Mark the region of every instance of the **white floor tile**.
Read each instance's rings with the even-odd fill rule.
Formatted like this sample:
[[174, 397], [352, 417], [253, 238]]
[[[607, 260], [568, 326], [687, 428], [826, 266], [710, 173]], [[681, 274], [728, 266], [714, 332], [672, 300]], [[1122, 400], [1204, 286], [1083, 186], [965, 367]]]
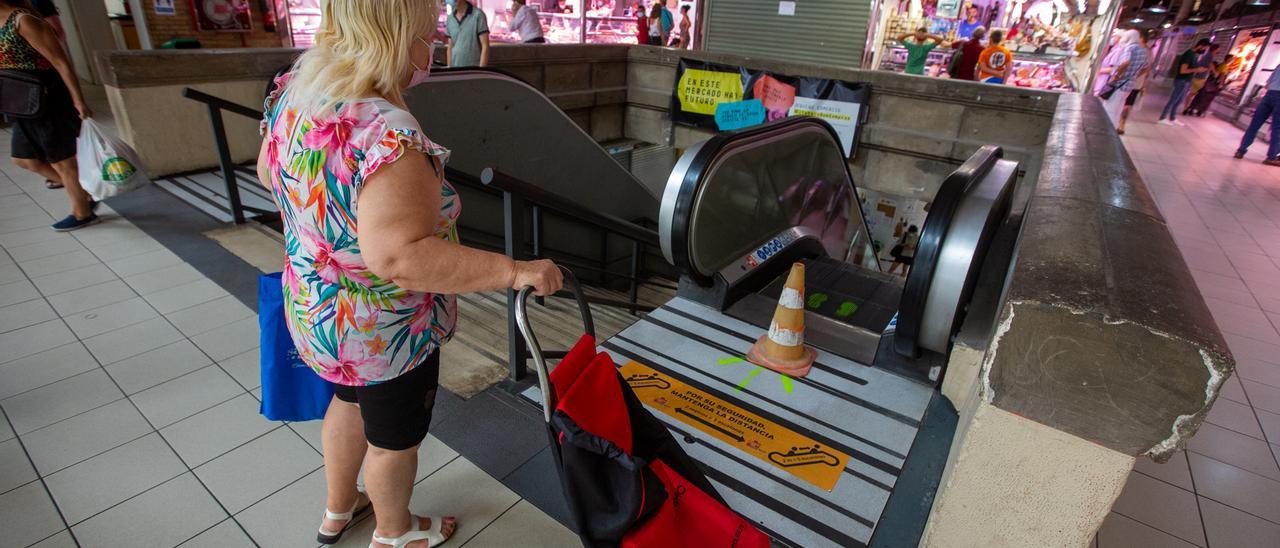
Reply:
[[75, 542], [69, 530], [64, 530], [32, 546], [31, 548], [79, 548]]
[[147, 295], [202, 279], [204, 276], [192, 266], [184, 263], [176, 265], [125, 277], [125, 281], [140, 294]]
[[162, 428], [219, 404], [244, 393], [243, 389], [215, 365], [209, 365], [199, 370], [147, 389], [132, 395], [131, 399], [156, 428]]
[[49, 257], [82, 250], [85, 248], [76, 240], [69, 238], [59, 238], [20, 246], [6, 247], [13, 259], [20, 262]]
[[189, 337], [201, 334], [245, 318], [256, 317], [254, 311], [243, 305], [236, 297], [228, 295], [221, 298], [168, 314], [169, 320], [182, 332]]
[[0, 355], [0, 364], [3, 364], [77, 341], [75, 335], [65, 324], [61, 319], [45, 322], [5, 333], [0, 333], [0, 348], [4, 348], [4, 353]]
[[3, 541], [6, 546], [25, 546], [37, 542], [62, 530], [66, 527], [59, 516], [55, 507], [41, 483], [37, 481], [28, 483], [23, 486], [0, 495], [0, 531], [3, 531]]
[[55, 319], [57, 315], [44, 299], [34, 299], [23, 302], [0, 307], [0, 333], [5, 333]]
[[19, 264], [29, 277], [35, 278], [72, 270], [99, 268], [105, 268], [95, 256], [87, 250], [79, 250], [48, 257], [26, 261], [20, 261]]
[[12, 397], [0, 402], [18, 434], [22, 435], [120, 399], [123, 395], [102, 369], [97, 369]]
[[121, 280], [115, 279], [109, 281], [55, 295], [48, 297], [49, 302], [59, 314], [66, 316], [129, 300], [138, 296], [131, 288]]
[[85, 345], [101, 364], [108, 365], [165, 346], [183, 339], [182, 335], [164, 318], [155, 318], [84, 340]]
[[41, 296], [39, 292], [29, 280], [24, 279], [17, 281], [0, 285], [0, 306], [6, 306], [38, 298]]
[[208, 357], [188, 340], [183, 339], [176, 342], [136, 356], [113, 363], [104, 368], [120, 385], [126, 394], [133, 394], [197, 370], [211, 363]]
[[0, 493], [4, 493], [20, 486], [36, 480], [38, 477], [19, 440], [15, 438], [7, 441], [0, 442]]
[[[25, 230], [0, 234], [0, 245], [8, 249], [38, 243], [64, 239], [72, 240], [72, 235], [65, 233], [59, 233], [49, 229], [46, 225]], [[31, 206], [34, 207], [34, 202], [31, 202]]]
[[[76, 536], [83, 547], [158, 546], [175, 546], [229, 517], [191, 474], [187, 473], [154, 488], [73, 527]], [[139, 524], [133, 527], [123, 527], [119, 524]]]
[[23, 440], [34, 464], [42, 475], [48, 475], [129, 442], [154, 430], [128, 400], [123, 399], [24, 435]]
[[307, 475], [298, 481], [237, 514], [236, 518], [259, 545], [286, 548], [314, 548], [316, 541], [314, 531], [319, 525], [323, 516], [326, 497], [326, 485], [323, 468]]
[[3, 375], [4, 382], [0, 384], [0, 400], [98, 368], [98, 364], [80, 342], [74, 342], [56, 348], [0, 365], [0, 375]]
[[136, 297], [125, 301], [74, 314], [65, 318], [71, 328], [82, 340], [130, 326], [160, 316], [142, 297]]
[[522, 500], [464, 545], [468, 548], [503, 548], [515, 546], [571, 547], [581, 543], [576, 534], [526, 501]]
[[255, 348], [223, 360], [219, 362], [223, 369], [245, 388], [250, 390], [261, 386], [261, 357], [259, 348]]
[[165, 249], [163, 245], [149, 237], [139, 237], [95, 245], [91, 248], [95, 255], [105, 261], [131, 258], [144, 253]]
[[146, 299], [162, 314], [168, 314], [227, 296], [227, 292], [211, 280], [203, 279], [148, 295]]
[[278, 428], [193, 470], [196, 474], [228, 511], [234, 514], [246, 508], [319, 468], [322, 464], [321, 458], [310, 446], [291, 430], [287, 428]]
[[83, 269], [75, 269], [50, 275], [32, 278], [33, 283], [41, 293], [47, 296], [52, 296], [118, 279], [112, 271], [105, 268], [85, 268]]
[[258, 414], [259, 402], [250, 395], [246, 394], [161, 429], [161, 432], [187, 464], [192, 467], [196, 467], [253, 439], [279, 426]]
[[[181, 548], [258, 548], [255, 544], [248, 538], [234, 520], [228, 519], [201, 533], [194, 538], [181, 544]], [[314, 538], [308, 548], [313, 548]]]
[[154, 433], [65, 469], [46, 478], [49, 489], [68, 523], [74, 525], [132, 497], [186, 472], [186, 468], [158, 434]]
[[455, 459], [449, 464], [417, 485], [410, 506], [416, 515], [432, 516], [451, 515], [458, 519], [459, 527], [451, 541], [461, 545], [478, 533], [518, 501], [520, 497], [499, 482], [465, 459]]
[[120, 259], [106, 259], [107, 266], [118, 275], [124, 277], [155, 271], [182, 264], [183, 260], [175, 254], [167, 250], [158, 250]]
[[257, 317], [250, 317], [217, 328], [193, 337], [190, 339], [215, 361], [220, 361], [245, 352], [259, 346], [259, 327]]

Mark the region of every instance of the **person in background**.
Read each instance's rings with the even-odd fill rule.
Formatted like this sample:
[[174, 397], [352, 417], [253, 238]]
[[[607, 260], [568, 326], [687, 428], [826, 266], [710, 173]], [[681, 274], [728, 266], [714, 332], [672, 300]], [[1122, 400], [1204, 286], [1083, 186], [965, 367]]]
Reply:
[[647, 23], [648, 35], [648, 45], [655, 46], [661, 46], [665, 44], [668, 36], [664, 31], [661, 19], [662, 8], [659, 4], [655, 3], [650, 10]]
[[913, 263], [914, 257], [919, 241], [919, 228], [915, 225], [910, 225], [908, 229], [890, 252], [893, 261], [887, 273], [892, 274], [901, 266], [901, 277], [906, 277]]
[[446, 18], [446, 30], [448, 38], [447, 57], [448, 66], [457, 67], [488, 66], [490, 47], [489, 30], [484, 12], [473, 7], [469, 0], [456, 0], [453, 14]]
[[1140, 45], [1145, 51], [1147, 63], [1146, 69], [1138, 74], [1131, 89], [1126, 95], [1117, 125], [1117, 132], [1122, 136], [1125, 132], [1125, 127], [1127, 120], [1140, 97], [1144, 94], [1154, 60], [1150, 47], [1151, 41], [1158, 37], [1158, 32], [1153, 29], [1149, 29], [1139, 35]]
[[978, 80], [985, 83], [1004, 84], [1012, 73], [1013, 55], [1002, 43], [1004, 38], [1004, 33], [999, 29], [991, 31], [988, 45], [979, 56], [977, 71]]
[[914, 33], [901, 35], [898, 40], [908, 52], [904, 72], [909, 74], [924, 75], [925, 67], [929, 53], [943, 42], [943, 37], [929, 34], [926, 27], [919, 27]]
[[1269, 131], [1269, 145], [1266, 158], [1262, 163], [1269, 166], [1280, 166], [1280, 64], [1272, 68], [1270, 76], [1266, 84], [1265, 94], [1257, 104], [1256, 109], [1234, 157], [1238, 159], [1243, 159], [1247, 151], [1256, 138], [1261, 127], [1269, 118], [1271, 123]]
[[670, 39], [675, 29], [675, 23], [673, 15], [666, 6], [666, 0], [658, 0], [658, 4], [661, 8], [660, 17], [662, 28], [663, 45], [670, 45]]
[[689, 14], [691, 7], [688, 3], [680, 7], [681, 17], [679, 25], [679, 35], [674, 42], [673, 46], [682, 49], [689, 49], [691, 44], [691, 22]]
[[634, 14], [636, 18], [637, 26], [637, 44], [645, 45], [649, 43], [649, 37], [648, 16], [642, 2], [636, 2], [634, 9]]
[[1199, 58], [1209, 49], [1211, 42], [1207, 39], [1201, 39], [1190, 49], [1181, 54], [1175, 62], [1173, 72], [1174, 76], [1173, 91], [1157, 122], [1162, 125], [1186, 125], [1176, 120], [1176, 116], [1191, 86], [1193, 78], [1197, 73], [1208, 72], [1208, 68], [1199, 66]]
[[[460, 198], [442, 174], [450, 152], [427, 138], [402, 97], [407, 88], [428, 79], [439, 14], [437, 0], [326, 0], [314, 46], [303, 53], [265, 104], [257, 174], [281, 211], [287, 252], [281, 287], [289, 331], [301, 359], [321, 377], [337, 386], [321, 427], [327, 495], [317, 542], [334, 545], [371, 506], [375, 520], [370, 547], [423, 548], [444, 543], [459, 526], [455, 518], [415, 516], [410, 510], [421, 443], [429, 432], [440, 372], [440, 348], [450, 340], [457, 324], [457, 293], [532, 287], [536, 295], [551, 295], [562, 287], [561, 270], [549, 260], [515, 261], [503, 255], [460, 245], [455, 224], [461, 210]], [[359, 490], [357, 480], [362, 467], [367, 494]]]
[[12, 120], [11, 156], [17, 166], [45, 177], [47, 186], [51, 188], [65, 188], [71, 203], [71, 214], [51, 226], [55, 231], [70, 231], [94, 224], [99, 220], [94, 211], [98, 205], [80, 185], [76, 156], [76, 146], [82, 120], [92, 116], [66, 53], [54, 29], [44, 20], [29, 11], [29, 3], [25, 0], [2, 0], [0, 4], [0, 20], [4, 21], [0, 31], [0, 69], [18, 71], [38, 77], [45, 90], [43, 111], [38, 118]]
[[980, 56], [985, 47], [982, 42], [986, 35], [986, 29], [980, 26], [973, 29], [969, 38], [954, 45], [954, 55], [961, 55], [956, 72], [950, 76], [954, 79], [976, 81], [976, 71]]
[[1123, 134], [1119, 121], [1125, 103], [1131, 92], [1138, 90], [1138, 81], [1146, 75], [1150, 67], [1150, 52], [1146, 47], [1145, 39], [1140, 31], [1132, 29], [1125, 31], [1133, 36], [1126, 40], [1128, 44], [1119, 61], [1112, 71], [1111, 78], [1106, 90], [1112, 94], [1108, 97], [1102, 98], [1105, 110], [1109, 118], [1117, 129], [1118, 133]]
[[535, 9], [527, 5], [527, 0], [512, 0], [511, 9], [512, 14], [510, 28], [515, 31], [524, 43], [545, 43], [546, 41], [543, 35], [543, 31], [539, 15]]
[[957, 38], [967, 40], [971, 39], [976, 29], [983, 28], [983, 26], [979, 20], [979, 9], [975, 6], [969, 5], [966, 10], [967, 14], [967, 18], [959, 23], [956, 34]]
[[1199, 72], [1193, 75], [1191, 86], [1188, 91], [1185, 102], [1183, 106], [1182, 115], [1186, 116], [1190, 115], [1190, 106], [1196, 94], [1205, 86], [1209, 79], [1216, 71], [1216, 53], [1221, 47], [1217, 44], [1211, 44], [1208, 51], [1199, 58], [1196, 68], [1205, 68], [1210, 69], [1203, 72]]

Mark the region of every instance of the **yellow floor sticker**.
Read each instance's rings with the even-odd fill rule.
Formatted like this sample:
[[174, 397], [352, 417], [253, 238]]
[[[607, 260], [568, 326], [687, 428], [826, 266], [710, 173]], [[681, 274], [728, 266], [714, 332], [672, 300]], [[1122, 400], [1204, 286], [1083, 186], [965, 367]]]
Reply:
[[643, 403], [773, 466], [828, 491], [834, 488], [849, 460], [848, 455], [822, 445], [810, 438], [684, 383], [674, 378], [631, 360], [619, 370]]

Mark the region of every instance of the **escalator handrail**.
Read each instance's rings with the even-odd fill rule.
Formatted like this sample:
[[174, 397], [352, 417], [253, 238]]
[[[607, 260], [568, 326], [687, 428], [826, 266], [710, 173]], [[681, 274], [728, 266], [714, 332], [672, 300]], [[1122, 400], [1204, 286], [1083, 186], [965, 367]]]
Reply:
[[900, 301], [894, 345], [895, 351], [904, 356], [915, 357], [919, 355], [918, 339], [924, 320], [923, 316], [928, 295], [935, 276], [935, 268], [939, 260], [944, 240], [965, 195], [972, 186], [983, 179], [1003, 154], [1002, 148], [994, 145], [984, 145], [944, 180], [930, 205], [928, 215], [920, 232], [920, 237]]
[[[672, 217], [669, 222], [670, 259], [678, 272], [705, 286], [711, 284], [714, 273], [707, 274], [697, 271], [689, 254], [690, 218], [692, 206], [700, 188], [710, 174], [710, 168], [716, 165], [718, 156], [728, 147], [743, 141], [749, 141], [764, 135], [788, 131], [793, 127], [819, 126], [825, 130], [839, 147], [840, 139], [834, 128], [825, 120], [814, 117], [790, 117], [780, 120], [738, 130], [720, 133], [700, 145], [690, 162], [672, 206]], [[861, 199], [846, 160], [844, 166], [846, 180], [850, 187], [854, 204], [861, 204]], [[870, 234], [864, 215], [860, 214], [863, 233]], [[668, 199], [664, 191], [663, 202]]]
[[509, 192], [532, 204], [548, 209], [601, 228], [607, 231], [644, 244], [657, 245], [660, 240], [656, 231], [605, 213], [597, 212], [581, 206], [568, 199], [524, 181], [498, 171], [490, 167], [483, 170], [479, 178], [480, 183], [501, 192]]

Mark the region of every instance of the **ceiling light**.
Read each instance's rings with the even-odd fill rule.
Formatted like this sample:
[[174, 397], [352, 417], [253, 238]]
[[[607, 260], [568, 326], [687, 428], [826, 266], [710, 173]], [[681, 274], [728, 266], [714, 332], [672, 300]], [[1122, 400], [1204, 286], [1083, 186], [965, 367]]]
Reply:
[[1165, 22], [1164, 24], [1163, 22], [1162, 28], [1169, 28], [1173, 25], [1172, 24], [1171, 22]]
[[[1164, 0], [1160, 0], [1158, 3], [1153, 6], [1146, 8], [1147, 12], [1160, 14], [1167, 13], [1169, 10], [1168, 6], [1164, 3]], [[1258, 0], [1250, 0], [1253, 1], [1260, 1]], [[1270, 1], [1268, 0], [1261, 0], [1264, 1]]]
[[1142, 17], [1135, 17], [1131, 19], [1130, 18], [1129, 23], [1134, 24], [1139, 24], [1145, 21]]
[[1248, 3], [1249, 6], [1259, 7], [1260, 6], [1268, 6], [1271, 4], [1270, 0], [1249, 0]]

